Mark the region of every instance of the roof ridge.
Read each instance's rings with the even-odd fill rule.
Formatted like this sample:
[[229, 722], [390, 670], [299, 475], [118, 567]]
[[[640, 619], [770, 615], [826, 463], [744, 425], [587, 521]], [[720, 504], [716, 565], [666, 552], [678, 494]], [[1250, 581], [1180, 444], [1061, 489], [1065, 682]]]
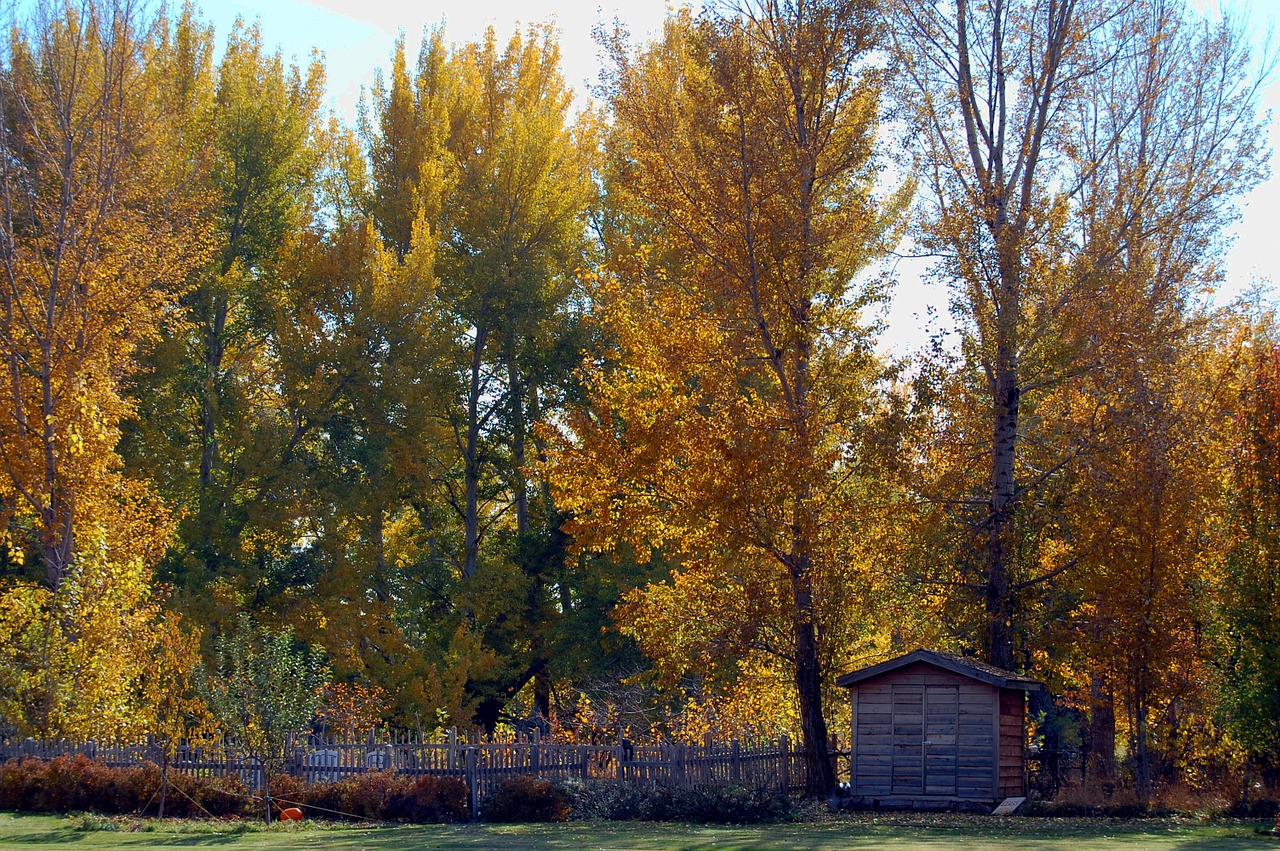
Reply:
[[876, 664], [857, 669], [838, 678], [837, 686], [849, 687], [863, 680], [883, 674], [912, 663], [923, 662], [947, 669], [959, 674], [1007, 688], [1016, 688], [1031, 691], [1038, 691], [1044, 688], [1043, 684], [1031, 677], [1001, 668], [982, 661], [951, 652], [918, 648], [913, 651]]

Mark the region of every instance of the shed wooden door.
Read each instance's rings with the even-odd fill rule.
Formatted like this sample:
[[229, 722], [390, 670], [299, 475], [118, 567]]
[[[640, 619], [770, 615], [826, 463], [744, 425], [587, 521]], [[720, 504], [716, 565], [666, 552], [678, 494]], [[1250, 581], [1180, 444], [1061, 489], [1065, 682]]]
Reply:
[[957, 686], [926, 686], [924, 697], [924, 791], [926, 795], [955, 796], [957, 788], [957, 732], [959, 716], [958, 691]]
[[925, 708], [924, 704], [925, 686], [915, 684], [893, 684], [892, 689], [892, 770], [891, 794], [896, 795], [922, 795], [924, 790], [923, 753]]
[[892, 719], [892, 795], [955, 796], [957, 788], [957, 733], [959, 712], [957, 687], [908, 684], [895, 684], [893, 688]]

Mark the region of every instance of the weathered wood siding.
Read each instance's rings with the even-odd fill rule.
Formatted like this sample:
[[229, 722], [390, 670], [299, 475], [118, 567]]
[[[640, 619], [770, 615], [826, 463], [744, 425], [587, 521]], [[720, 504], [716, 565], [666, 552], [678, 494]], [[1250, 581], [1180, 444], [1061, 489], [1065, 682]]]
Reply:
[[928, 664], [916, 664], [852, 686], [852, 793], [859, 797], [892, 801], [942, 802], [948, 800], [993, 801], [997, 796], [998, 744], [1000, 740], [1000, 689]]
[[1024, 751], [1025, 741], [1024, 719], [1025, 694], [1020, 690], [1000, 689], [999, 793], [1001, 798], [1026, 795]]

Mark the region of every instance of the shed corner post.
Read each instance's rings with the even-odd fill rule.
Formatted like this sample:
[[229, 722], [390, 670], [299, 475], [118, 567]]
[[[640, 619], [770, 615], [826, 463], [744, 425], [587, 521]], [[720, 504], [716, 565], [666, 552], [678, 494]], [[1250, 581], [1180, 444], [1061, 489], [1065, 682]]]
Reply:
[[997, 802], [1002, 800], [1000, 791], [1001, 743], [1001, 695], [1002, 689], [996, 686], [991, 689], [994, 703], [993, 712], [993, 762], [992, 779], [993, 783], [992, 792], [993, 800]]
[[854, 685], [849, 688], [850, 712], [849, 767], [849, 794], [857, 794], [856, 785], [856, 779], [857, 775], [856, 764], [858, 757], [858, 686]]

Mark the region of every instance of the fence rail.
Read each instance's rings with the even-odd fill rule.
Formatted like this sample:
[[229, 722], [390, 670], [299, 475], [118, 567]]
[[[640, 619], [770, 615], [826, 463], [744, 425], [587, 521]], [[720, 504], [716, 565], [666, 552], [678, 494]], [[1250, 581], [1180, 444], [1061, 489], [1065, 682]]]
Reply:
[[[298, 736], [281, 761], [273, 761], [270, 768], [312, 782], [331, 782], [370, 772], [390, 771], [411, 776], [455, 777], [465, 783], [470, 793], [472, 815], [478, 814], [481, 802], [504, 780], [521, 775], [550, 779], [614, 780], [641, 784], [690, 787], [720, 782], [803, 791], [806, 778], [804, 760], [785, 736], [773, 741], [716, 742], [709, 738], [700, 745], [676, 744], [634, 745], [618, 735], [616, 744], [568, 744], [542, 741], [537, 733], [505, 742], [484, 741], [452, 730], [441, 740], [413, 734], [370, 736], [363, 739]], [[27, 740], [0, 740], [0, 761], [18, 758], [46, 759], [81, 754], [112, 767], [122, 768], [162, 762], [162, 750], [155, 742], [101, 743]], [[252, 791], [260, 787], [262, 767], [232, 741], [202, 746], [181, 745], [169, 762], [169, 769], [200, 777], [238, 776]]]

